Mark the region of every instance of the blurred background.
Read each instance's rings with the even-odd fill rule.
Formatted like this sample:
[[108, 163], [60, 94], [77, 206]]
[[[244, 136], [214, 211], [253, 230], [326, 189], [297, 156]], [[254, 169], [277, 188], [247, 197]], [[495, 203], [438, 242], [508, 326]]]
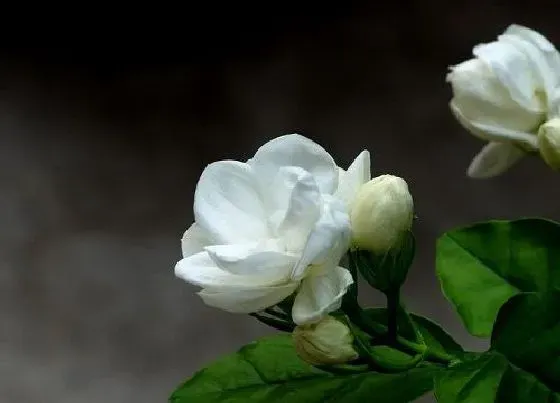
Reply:
[[[512, 22], [530, 26], [560, 45], [559, 7], [536, 1], [529, 8], [514, 3], [489, 5], [481, 0], [468, 2], [350, 3], [344, 6], [281, 5], [190, 8], [178, 15], [179, 21], [164, 19], [148, 24], [129, 16], [132, 29], [74, 20], [75, 26], [56, 39], [49, 28], [37, 32], [33, 45], [1, 49], [0, 72], [0, 399], [3, 403], [164, 402], [173, 389], [202, 365], [270, 331], [249, 317], [235, 316], [204, 306], [192, 287], [174, 277], [173, 267], [180, 258], [180, 237], [192, 220], [193, 192], [200, 173], [208, 163], [222, 159], [246, 159], [270, 138], [298, 131], [323, 145], [343, 168], [365, 147], [372, 152], [374, 174], [391, 173], [407, 179], [416, 202], [419, 252], [403, 294], [415, 312], [433, 317], [470, 349], [483, 349], [486, 343], [468, 336], [441, 294], [434, 273], [434, 240], [445, 230], [477, 220], [540, 215], [560, 220], [554, 174], [539, 161], [527, 159], [501, 178], [485, 181], [469, 180], [465, 175], [467, 165], [483, 144], [463, 131], [447, 109], [451, 91], [444, 81], [448, 66], [469, 58], [474, 44], [491, 41]], [[382, 300], [372, 292], [365, 299], [374, 304]]]

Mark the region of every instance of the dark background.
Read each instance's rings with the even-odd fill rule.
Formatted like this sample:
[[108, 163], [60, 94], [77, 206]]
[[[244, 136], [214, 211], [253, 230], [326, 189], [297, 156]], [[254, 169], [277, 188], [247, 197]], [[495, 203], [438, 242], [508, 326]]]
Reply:
[[[180, 237], [192, 219], [192, 200], [195, 184], [205, 165], [218, 159], [247, 159], [263, 142], [280, 135], [298, 131], [322, 144], [344, 168], [364, 148], [371, 150], [374, 174], [390, 173], [405, 177], [415, 198], [419, 249], [416, 262], [405, 287], [405, 299], [416, 312], [433, 317], [469, 348], [482, 349], [486, 343], [468, 336], [440, 292], [434, 273], [434, 241], [444, 230], [476, 220], [540, 215], [560, 219], [555, 175], [538, 160], [527, 159], [503, 177], [486, 181], [469, 180], [464, 174], [471, 159], [483, 144], [462, 130], [447, 110], [451, 92], [444, 80], [448, 66], [470, 57], [472, 45], [493, 39], [513, 21], [536, 29], [560, 45], [559, 7], [543, 1], [529, 5], [420, 1], [407, 3], [335, 6], [269, 5], [270, 9], [238, 6], [227, 10], [214, 3], [200, 9], [191, 8], [157, 24], [129, 16], [130, 28], [74, 22], [72, 30], [42, 30], [27, 45], [3, 48], [0, 66], [0, 400], [7, 403], [164, 402], [176, 385], [207, 362], [269, 331], [248, 317], [231, 315], [204, 306], [191, 287], [173, 276], [173, 266], [180, 257]], [[372, 292], [368, 302], [382, 301]]]

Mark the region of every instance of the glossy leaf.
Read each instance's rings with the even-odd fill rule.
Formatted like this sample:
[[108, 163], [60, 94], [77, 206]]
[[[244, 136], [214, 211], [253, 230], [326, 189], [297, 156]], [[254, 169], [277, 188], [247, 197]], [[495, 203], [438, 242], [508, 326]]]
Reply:
[[436, 376], [434, 393], [439, 403], [490, 403], [495, 401], [503, 375], [508, 366], [507, 360], [499, 354], [488, 354], [471, 361], [468, 361], [459, 365]]
[[436, 376], [435, 393], [439, 403], [560, 403], [560, 310], [560, 292], [551, 290], [545, 294], [523, 293], [513, 297], [500, 309], [492, 335], [491, 350], [477, 358], [455, 366]]
[[493, 221], [481, 223], [447, 232], [437, 241], [436, 264], [437, 273], [444, 293], [453, 305], [471, 334], [483, 337], [489, 336], [500, 307], [513, 296], [523, 292], [542, 292], [560, 285], [560, 249], [557, 244], [560, 237], [560, 225], [554, 222], [542, 219], [530, 218], [511, 221]]
[[432, 389], [435, 368], [419, 368], [398, 374], [383, 374], [372, 372], [366, 372], [355, 374], [335, 374], [319, 370], [301, 361], [294, 351], [290, 335], [281, 335], [264, 339], [244, 347], [236, 353], [219, 360], [197, 373], [174, 392], [170, 399], [172, 403], [253, 402], [295, 402], [318, 403], [326, 401], [333, 402], [360, 402], [375, 399], [376, 403], [406, 403], [414, 400]]
[[560, 392], [560, 292], [553, 291], [545, 295], [529, 293], [520, 294], [514, 297], [500, 310], [492, 336], [491, 348], [504, 354], [512, 364], [521, 369], [530, 373], [555, 390]]

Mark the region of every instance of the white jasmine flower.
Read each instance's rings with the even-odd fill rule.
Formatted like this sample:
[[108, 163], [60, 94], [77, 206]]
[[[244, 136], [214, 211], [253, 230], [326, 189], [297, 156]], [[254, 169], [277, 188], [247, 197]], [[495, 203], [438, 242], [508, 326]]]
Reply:
[[453, 96], [449, 106], [460, 123], [472, 134], [489, 142], [473, 160], [467, 172], [469, 176], [476, 178], [487, 178], [502, 174], [525, 155], [538, 151], [537, 132], [541, 124], [547, 120], [554, 106], [554, 93], [560, 82], [560, 55], [554, 46], [542, 35], [528, 28], [518, 25], [511, 25], [493, 42], [476, 45], [473, 49], [474, 58], [451, 67], [451, 71], [447, 76], [447, 81], [452, 84]]
[[199, 293], [206, 304], [234, 313], [252, 313], [273, 306], [296, 292], [292, 315], [295, 323], [300, 324], [318, 321], [325, 315], [339, 308], [343, 296], [353, 281], [347, 269], [339, 266], [339, 261], [348, 248], [350, 240], [350, 225], [347, 203], [353, 200], [355, 190], [369, 177], [369, 154], [365, 150], [346, 172], [338, 168], [333, 159], [322, 147], [302, 136], [295, 134], [275, 138], [260, 148], [248, 162], [224, 161], [212, 163], [202, 173], [195, 192], [194, 209], [195, 222], [185, 233], [182, 240], [183, 259], [176, 264], [175, 271], [177, 276], [203, 289]]

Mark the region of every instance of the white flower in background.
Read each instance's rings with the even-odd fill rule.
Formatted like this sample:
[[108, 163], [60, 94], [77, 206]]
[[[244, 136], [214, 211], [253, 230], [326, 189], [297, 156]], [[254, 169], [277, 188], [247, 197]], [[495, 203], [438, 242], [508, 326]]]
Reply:
[[346, 172], [338, 168], [331, 156], [320, 146], [303, 136], [295, 134], [275, 138], [260, 148], [248, 162], [222, 161], [209, 164], [202, 174], [195, 191], [194, 204], [195, 223], [185, 232], [182, 241], [183, 258], [175, 267], [176, 276], [202, 288], [199, 294], [206, 304], [234, 313], [253, 313], [275, 305], [296, 292], [292, 313], [294, 323], [301, 324], [318, 321], [326, 314], [339, 308], [343, 296], [353, 281], [347, 269], [339, 266], [339, 261], [348, 248], [350, 239], [350, 226], [347, 205], [353, 198], [353, 192], [365, 181], [369, 180], [369, 152], [363, 151]]
[[538, 141], [540, 154], [544, 161], [554, 170], [560, 170], [560, 118], [553, 118], [541, 126], [538, 133]]
[[462, 125], [472, 134], [489, 142], [473, 160], [467, 172], [470, 177], [485, 178], [496, 176], [504, 172], [526, 154], [538, 152], [537, 130], [548, 119], [555, 108], [555, 91], [560, 83], [560, 55], [554, 46], [542, 35], [528, 28], [517, 25], [511, 25], [494, 42], [477, 45], [473, 50], [474, 58], [452, 67], [447, 79], [451, 84], [453, 91], [453, 97], [450, 103], [451, 110]]

